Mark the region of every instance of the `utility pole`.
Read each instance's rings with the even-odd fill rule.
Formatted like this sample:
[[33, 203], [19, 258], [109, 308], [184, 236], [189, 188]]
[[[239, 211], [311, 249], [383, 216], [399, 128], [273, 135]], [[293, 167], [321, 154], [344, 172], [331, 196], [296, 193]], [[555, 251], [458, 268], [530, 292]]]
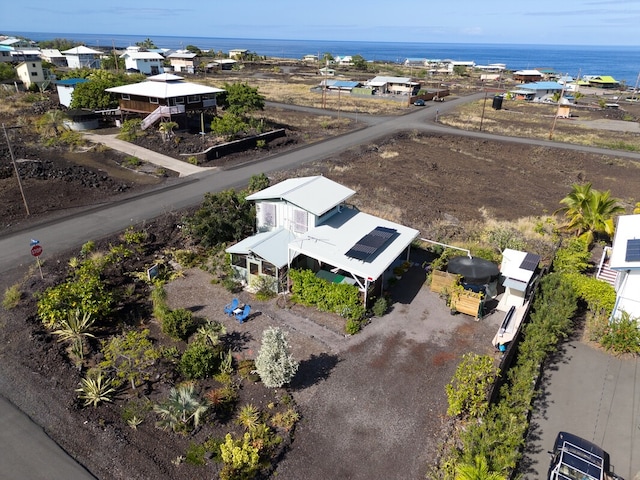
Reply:
[[[549, 133], [549, 140], [552, 140], [554, 131], [559, 114], [559, 110], [564, 94], [565, 89], [566, 81], [564, 81], [560, 96], [557, 103], [557, 108], [551, 128], [550, 132]], [[568, 72], [567, 75], [565, 76], [568, 76]]]
[[[26, 211], [28, 217], [30, 213], [25, 195], [22, 184], [21, 179], [12, 149], [6, 126], [2, 122], [2, 126], [7, 143], [11, 159], [16, 175], [19, 187], [23, 201]], [[13, 128], [21, 128], [19, 127], [10, 127]]]

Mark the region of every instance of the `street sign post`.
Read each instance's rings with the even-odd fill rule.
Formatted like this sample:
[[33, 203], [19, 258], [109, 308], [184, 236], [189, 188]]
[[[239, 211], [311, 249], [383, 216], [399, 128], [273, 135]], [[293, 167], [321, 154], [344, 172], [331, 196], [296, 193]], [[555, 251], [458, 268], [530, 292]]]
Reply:
[[41, 277], [42, 280], [43, 278], [43, 274], [40, 263], [39, 258], [43, 251], [43, 249], [41, 245], [39, 245], [39, 241], [34, 239], [31, 239], [30, 243], [31, 249], [31, 255], [35, 257], [39, 270]]

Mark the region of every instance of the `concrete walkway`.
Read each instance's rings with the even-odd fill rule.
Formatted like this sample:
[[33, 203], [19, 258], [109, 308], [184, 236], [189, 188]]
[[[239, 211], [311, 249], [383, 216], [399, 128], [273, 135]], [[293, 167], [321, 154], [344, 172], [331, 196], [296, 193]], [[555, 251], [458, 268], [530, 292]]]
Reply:
[[115, 150], [134, 156], [144, 161], [178, 173], [180, 177], [185, 177], [194, 174], [215, 169], [215, 167], [200, 167], [156, 152], [116, 138], [116, 134], [101, 135], [93, 133], [84, 133], [84, 137], [89, 141], [96, 143], [103, 144]]

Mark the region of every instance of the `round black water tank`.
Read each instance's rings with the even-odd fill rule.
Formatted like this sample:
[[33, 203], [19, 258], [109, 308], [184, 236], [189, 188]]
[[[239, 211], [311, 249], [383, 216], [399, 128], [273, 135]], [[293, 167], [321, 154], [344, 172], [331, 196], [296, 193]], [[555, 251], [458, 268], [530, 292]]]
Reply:
[[496, 110], [500, 110], [502, 108], [503, 96], [501, 95], [497, 95], [493, 97], [492, 108]]

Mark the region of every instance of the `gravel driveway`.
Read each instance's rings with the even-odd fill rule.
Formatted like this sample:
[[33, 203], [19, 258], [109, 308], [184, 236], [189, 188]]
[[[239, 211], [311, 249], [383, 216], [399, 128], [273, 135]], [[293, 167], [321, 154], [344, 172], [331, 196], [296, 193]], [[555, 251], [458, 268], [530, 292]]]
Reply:
[[[403, 480], [423, 478], [436, 458], [438, 445], [445, 434], [443, 420], [447, 407], [445, 385], [449, 382], [462, 355], [468, 352], [495, 354], [491, 341], [503, 317], [501, 311], [477, 321], [465, 314], [451, 315], [443, 300], [425, 285], [425, 272], [417, 261], [392, 290], [395, 302], [391, 311], [383, 317], [376, 318], [357, 335], [345, 336], [342, 332], [343, 319], [298, 307], [281, 309], [274, 302], [257, 302], [243, 292], [240, 300], [251, 303], [254, 314], [248, 322], [241, 325], [231, 319], [223, 319], [229, 332], [236, 332], [248, 341], [243, 351], [248, 357], [257, 354], [262, 330], [269, 325], [277, 325], [288, 331], [293, 353], [302, 364], [292, 384], [293, 393], [302, 414], [291, 449], [280, 463], [273, 477], [282, 480], [368, 479]], [[221, 304], [232, 296], [206, 280], [206, 273], [193, 270], [167, 288], [170, 303], [202, 305], [200, 314], [220, 319]], [[199, 293], [194, 285], [204, 285], [207, 291]]]

